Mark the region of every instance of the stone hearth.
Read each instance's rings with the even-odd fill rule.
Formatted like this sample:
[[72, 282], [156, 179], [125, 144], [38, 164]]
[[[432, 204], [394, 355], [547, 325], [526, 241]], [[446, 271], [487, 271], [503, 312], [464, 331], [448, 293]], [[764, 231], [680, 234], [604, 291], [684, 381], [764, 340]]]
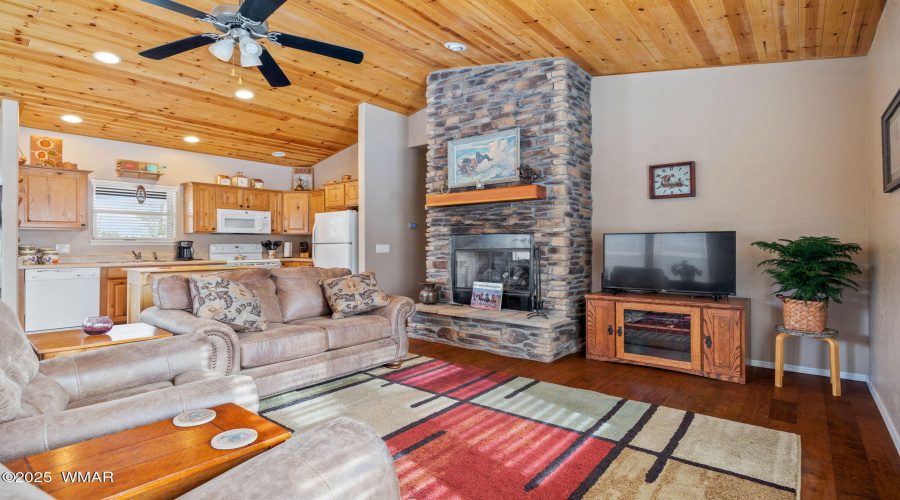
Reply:
[[[427, 106], [428, 166], [425, 192], [438, 195], [447, 182], [447, 141], [520, 128], [520, 164], [540, 174], [535, 183], [547, 187], [546, 200], [429, 208], [427, 215], [427, 251], [426, 270], [429, 281], [437, 282], [442, 304], [450, 303], [450, 246], [451, 234], [530, 233], [541, 250], [540, 280], [544, 310], [551, 320], [531, 325], [514, 322], [521, 313], [504, 311], [491, 315], [462, 306], [419, 307], [410, 322], [409, 336], [463, 345], [512, 356], [549, 361], [583, 348], [584, 297], [591, 287], [591, 148], [590, 76], [568, 59], [558, 58], [434, 72], [428, 76]], [[487, 185], [487, 189], [519, 184], [518, 183]], [[469, 310], [464, 314], [449, 314], [455, 310]]]

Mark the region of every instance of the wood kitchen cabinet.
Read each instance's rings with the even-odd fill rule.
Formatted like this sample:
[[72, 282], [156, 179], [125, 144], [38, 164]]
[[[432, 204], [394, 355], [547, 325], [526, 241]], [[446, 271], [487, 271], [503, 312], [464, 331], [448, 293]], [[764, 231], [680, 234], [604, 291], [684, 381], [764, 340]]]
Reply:
[[748, 351], [746, 335], [749, 330], [750, 299], [728, 298], [717, 302], [710, 298], [694, 298], [677, 295], [647, 295], [595, 293], [586, 296], [586, 349], [588, 359], [620, 362], [668, 369], [743, 384], [746, 380], [745, 356]]
[[325, 190], [315, 190], [310, 192], [309, 212], [310, 224], [310, 233], [315, 224], [316, 214], [325, 212]]
[[66, 169], [26, 165], [19, 168], [19, 174], [22, 179], [21, 191], [25, 196], [19, 207], [19, 227], [34, 229], [50, 229], [85, 230], [89, 227], [87, 222], [88, 202], [88, 175], [92, 171]]
[[281, 192], [270, 192], [269, 197], [270, 209], [272, 222], [271, 223], [272, 234], [282, 234], [283, 230], [283, 196]]
[[299, 191], [297, 192], [286, 192], [282, 193], [283, 201], [283, 234], [310, 234], [310, 191]]
[[184, 208], [183, 212], [184, 220], [184, 232], [189, 233], [215, 233], [217, 216], [216, 212], [217, 206], [217, 186], [211, 184], [191, 183], [184, 183]]
[[268, 191], [250, 188], [246, 188], [222, 186], [217, 186], [218, 197], [217, 198], [217, 208], [225, 209], [244, 210], [268, 211], [270, 204], [269, 200], [270, 196]]
[[101, 271], [101, 287], [100, 308], [101, 314], [109, 316], [115, 324], [122, 324], [127, 323], [128, 298], [127, 293], [127, 277], [125, 269], [121, 268], [103, 268]]
[[359, 203], [358, 186], [358, 180], [343, 181], [330, 183], [324, 185], [325, 211], [338, 211], [358, 207]]

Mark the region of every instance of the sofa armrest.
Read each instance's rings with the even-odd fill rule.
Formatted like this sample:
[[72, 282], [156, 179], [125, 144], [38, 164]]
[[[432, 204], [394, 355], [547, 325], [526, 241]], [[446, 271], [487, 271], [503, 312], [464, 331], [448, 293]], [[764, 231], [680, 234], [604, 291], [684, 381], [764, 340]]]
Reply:
[[0, 435], [3, 439], [3, 444], [0, 448], [0, 463], [164, 420], [190, 410], [209, 408], [231, 402], [253, 412], [258, 412], [258, 398], [255, 384], [249, 376], [230, 376], [190, 383], [78, 408], [0, 423]]
[[140, 316], [140, 321], [179, 335], [202, 333], [207, 336], [214, 347], [216, 352], [214, 369], [228, 375], [237, 374], [240, 370], [239, 356], [240, 344], [236, 333], [228, 325], [214, 320], [198, 318], [192, 314], [182, 310], [164, 310], [157, 307], [151, 307], [143, 311]]
[[398, 345], [398, 350], [397, 359], [402, 359], [408, 352], [407, 322], [409, 317], [413, 314], [415, 307], [415, 302], [411, 299], [406, 297], [394, 295], [389, 295], [390, 303], [386, 306], [364, 314], [381, 316], [390, 320], [392, 328], [392, 338]]
[[346, 417], [341, 417], [299, 435], [295, 435], [282, 444], [230, 470], [179, 498], [179, 500], [219, 500], [226, 491], [229, 498], [241, 500], [255, 500], [263, 490], [268, 500], [314, 499], [379, 500], [400, 499], [399, 483], [392, 456], [382, 439], [371, 429]]
[[214, 369], [216, 349], [202, 333], [124, 344], [41, 361], [38, 371], [59, 383], [68, 392], [70, 403], [140, 386], [161, 382], [170, 382], [183, 373], [191, 371]]

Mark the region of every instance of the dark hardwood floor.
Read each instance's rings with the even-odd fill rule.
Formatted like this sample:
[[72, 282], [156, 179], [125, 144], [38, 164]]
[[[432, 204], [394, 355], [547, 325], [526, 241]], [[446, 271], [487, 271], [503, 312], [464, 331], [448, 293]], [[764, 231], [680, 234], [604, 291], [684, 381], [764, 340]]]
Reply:
[[748, 383], [743, 385], [645, 367], [589, 360], [580, 352], [550, 363], [525, 360], [410, 338], [410, 352], [455, 363], [464, 364], [572, 387], [591, 390], [611, 395], [799, 434], [801, 438], [802, 460], [801, 497], [805, 499], [881, 498], [900, 499], [900, 458], [867, 385], [863, 382], [842, 380], [842, 397], [832, 397], [828, 377], [786, 372], [782, 389], [774, 387], [774, 369], [748, 367]]

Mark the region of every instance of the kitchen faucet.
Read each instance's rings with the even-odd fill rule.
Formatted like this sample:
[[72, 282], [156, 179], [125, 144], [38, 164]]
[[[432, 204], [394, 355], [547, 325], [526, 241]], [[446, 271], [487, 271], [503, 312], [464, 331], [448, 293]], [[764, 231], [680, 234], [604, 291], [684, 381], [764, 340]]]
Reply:
[[141, 252], [135, 252], [133, 249], [131, 252], [137, 261], [141, 261], [142, 260], [142, 256]]

